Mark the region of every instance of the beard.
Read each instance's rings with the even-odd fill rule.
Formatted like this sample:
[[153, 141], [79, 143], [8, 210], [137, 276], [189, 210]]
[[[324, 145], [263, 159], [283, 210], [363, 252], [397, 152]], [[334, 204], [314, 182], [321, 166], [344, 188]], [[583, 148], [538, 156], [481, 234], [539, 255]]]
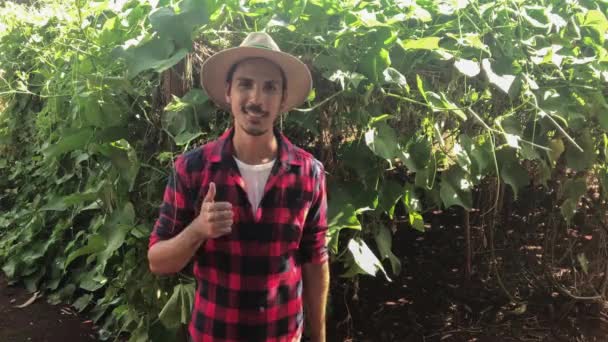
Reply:
[[263, 135], [267, 133], [270, 130], [266, 129], [253, 127], [245, 127], [247, 126], [241, 124], [241, 129], [246, 133], [251, 136], [258, 137]]
[[[267, 133], [269, 129], [261, 127], [249, 126], [246, 124], [247, 120], [243, 120], [245, 121], [240, 124], [241, 129], [246, 133], [251, 136], [258, 137], [263, 135]], [[258, 106], [254, 105], [248, 106], [242, 106], [241, 111], [246, 115], [257, 114], [253, 117], [261, 116], [260, 119], [265, 119], [270, 113], [266, 111], [262, 110], [262, 108]]]

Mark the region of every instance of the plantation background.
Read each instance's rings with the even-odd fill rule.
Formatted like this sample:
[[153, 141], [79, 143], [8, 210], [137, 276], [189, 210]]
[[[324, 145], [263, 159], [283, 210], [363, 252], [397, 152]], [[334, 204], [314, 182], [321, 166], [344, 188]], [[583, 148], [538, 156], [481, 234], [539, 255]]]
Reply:
[[284, 51], [300, 56], [313, 72], [314, 88], [306, 105], [283, 116], [280, 127], [292, 141], [310, 151], [326, 165], [329, 192], [332, 281], [329, 315], [332, 338], [384, 341], [461, 338], [525, 334], [530, 341], [556, 337], [584, 341], [590, 331], [579, 322], [605, 322], [608, 279], [606, 201], [608, 142], [608, 26], [606, 1], [495, 1], [460, 0], [430, 1], [398, 0], [370, 1], [311, 0], [229, 1], [197, 0], [56, 1], [44, 0], [32, 5], [0, 2], [0, 264], [6, 277], [32, 291], [42, 291], [50, 303], [68, 302], [97, 323], [102, 340], [123, 336], [133, 341], [175, 340], [183, 336], [193, 299], [194, 281], [188, 269], [174, 277], [155, 277], [147, 270], [147, 242], [175, 156], [220, 135], [230, 124], [230, 116], [211, 104], [201, 89], [200, 66], [213, 52], [239, 44], [249, 31], [268, 31]]

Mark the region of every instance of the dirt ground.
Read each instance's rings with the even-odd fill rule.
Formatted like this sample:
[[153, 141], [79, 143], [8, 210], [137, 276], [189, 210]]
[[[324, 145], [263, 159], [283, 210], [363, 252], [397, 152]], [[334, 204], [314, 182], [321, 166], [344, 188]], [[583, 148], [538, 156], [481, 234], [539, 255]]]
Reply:
[[64, 305], [55, 306], [48, 304], [44, 298], [39, 298], [29, 305], [23, 308], [15, 307], [26, 303], [33, 296], [23, 288], [9, 286], [3, 275], [0, 271], [0, 342], [23, 342], [27, 341], [38, 342], [82, 342], [95, 341], [96, 334], [93, 329], [92, 323], [85, 318], [78, 317], [72, 309]]
[[[472, 275], [470, 281], [464, 282], [464, 236], [458, 215], [442, 213], [430, 218], [431, 226], [424, 234], [411, 229], [398, 230], [393, 239], [393, 252], [401, 258], [403, 271], [390, 282], [384, 281], [382, 276], [374, 278], [363, 275], [355, 285], [344, 282], [334, 285], [331, 291], [332, 300], [330, 307], [334, 321], [329, 326], [333, 341], [366, 342], [402, 341], [406, 342], [453, 341], [523, 341], [527, 342], [580, 341], [608, 341], [608, 317], [607, 303], [577, 304], [554, 293], [548, 293], [546, 288], [534, 287], [534, 282], [530, 281], [531, 271], [525, 263], [517, 264], [529, 257], [525, 253], [513, 256], [508, 246], [501, 246], [497, 253], [511, 262], [500, 269], [505, 286], [522, 299], [520, 305], [513, 305], [499, 289], [491, 271], [486, 267], [489, 263], [485, 250], [481, 248], [474, 255]], [[517, 227], [517, 222], [510, 222], [507, 226], [517, 235], [517, 229], [531, 229], [524, 225]], [[479, 227], [472, 227], [472, 236], [480, 236]], [[532, 237], [528, 243], [535, 243]]]

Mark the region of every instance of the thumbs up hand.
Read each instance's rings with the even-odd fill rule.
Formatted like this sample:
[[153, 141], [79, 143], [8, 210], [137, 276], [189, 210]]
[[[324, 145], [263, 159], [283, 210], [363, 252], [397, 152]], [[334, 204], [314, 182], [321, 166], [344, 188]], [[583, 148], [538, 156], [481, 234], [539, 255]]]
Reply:
[[200, 213], [193, 223], [194, 227], [203, 240], [212, 239], [222, 236], [231, 232], [233, 221], [233, 216], [232, 205], [228, 202], [215, 202], [216, 188], [215, 183], [210, 183], [208, 191], [201, 205]]

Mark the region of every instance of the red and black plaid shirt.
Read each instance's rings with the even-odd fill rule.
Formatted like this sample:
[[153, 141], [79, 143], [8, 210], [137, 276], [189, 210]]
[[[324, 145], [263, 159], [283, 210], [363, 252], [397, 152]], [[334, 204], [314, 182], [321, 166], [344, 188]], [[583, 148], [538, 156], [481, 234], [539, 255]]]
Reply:
[[233, 158], [232, 128], [216, 140], [176, 158], [173, 176], [169, 179], [159, 217], [150, 238], [150, 247], [158, 241], [173, 238], [199, 214], [201, 204], [211, 181], [216, 184], [216, 201], [226, 201], [232, 203], [234, 214], [234, 225], [231, 233], [216, 239], [207, 240], [195, 254], [194, 273], [198, 283], [189, 331], [193, 341], [298, 341], [302, 332], [303, 318], [301, 266], [305, 263], [322, 263], [328, 259], [326, 244], [327, 220], [326, 215], [327, 205], [324, 170], [323, 165], [310, 154], [292, 144], [281, 134], [276, 132], [279, 145], [279, 154], [268, 179], [259, 208], [254, 215], [244, 188], [244, 181]]

